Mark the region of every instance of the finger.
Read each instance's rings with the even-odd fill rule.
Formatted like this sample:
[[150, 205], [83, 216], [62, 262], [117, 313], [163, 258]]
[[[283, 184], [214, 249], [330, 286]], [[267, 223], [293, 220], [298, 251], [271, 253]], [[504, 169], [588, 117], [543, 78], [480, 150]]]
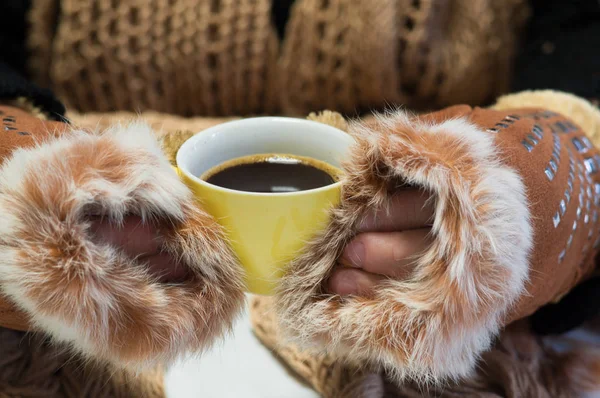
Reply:
[[367, 272], [389, 276], [398, 279], [408, 278], [414, 269], [414, 256], [424, 251], [431, 243], [430, 229], [421, 229], [398, 232], [372, 232], [360, 234], [344, 249], [340, 262], [346, 265], [362, 269]]
[[140, 257], [139, 261], [144, 263], [147, 267], [148, 271], [161, 282], [166, 283], [175, 283], [185, 281], [189, 276], [189, 268], [178, 262], [175, 259], [172, 255], [164, 252], [153, 254], [148, 256]]
[[377, 209], [367, 214], [359, 226], [359, 231], [364, 232], [372, 232], [376, 231], [385, 232], [399, 231], [422, 228], [431, 225], [434, 214], [434, 204], [429, 193], [422, 190], [412, 189], [403, 191], [392, 198], [387, 208]]
[[158, 231], [156, 227], [147, 223], [143, 223], [141, 217], [137, 216], [126, 216], [122, 225], [118, 225], [109, 221], [107, 218], [93, 218], [91, 227], [92, 239], [97, 242], [111, 245], [121, 248], [128, 256], [135, 257], [145, 254], [160, 252], [160, 243]]
[[332, 293], [344, 296], [349, 295], [356, 295], [366, 297], [370, 297], [373, 295], [375, 287], [387, 278], [380, 275], [370, 274], [361, 270], [357, 269], [342, 267], [336, 267], [328, 281], [328, 290]]
[[137, 216], [126, 216], [122, 225], [117, 225], [104, 218], [93, 218], [91, 230], [94, 240], [99, 243], [108, 244], [117, 247], [130, 257], [137, 258], [139, 262], [145, 265], [150, 274], [163, 283], [174, 283], [184, 281], [189, 275], [189, 268], [178, 262], [172, 255], [161, 251], [158, 229], [151, 224], [143, 223], [141, 218]]

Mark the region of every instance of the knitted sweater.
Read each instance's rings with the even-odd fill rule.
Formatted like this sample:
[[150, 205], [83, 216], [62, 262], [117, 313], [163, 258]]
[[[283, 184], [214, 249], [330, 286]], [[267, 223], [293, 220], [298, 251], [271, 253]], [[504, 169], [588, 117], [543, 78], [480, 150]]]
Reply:
[[[53, 88], [72, 110], [96, 111], [149, 109], [184, 115], [248, 114], [281, 111], [300, 113], [326, 108], [352, 112], [381, 107], [388, 103], [403, 103], [411, 107], [435, 108], [461, 102], [477, 105], [490, 101], [505, 90], [557, 89], [588, 98], [598, 97], [600, 92], [598, 45], [600, 6], [596, 0], [553, 1], [531, 0], [531, 15], [524, 35], [518, 42], [512, 31], [523, 25], [526, 8], [521, 2], [502, 2], [500, 9], [486, 8], [476, 12], [459, 2], [452, 7], [454, 14], [443, 8], [431, 11], [431, 0], [411, 1], [405, 8], [400, 1], [383, 2], [380, 10], [356, 10], [364, 27], [352, 23], [351, 13], [344, 3], [328, 2], [323, 10], [306, 0], [268, 0], [254, 11], [240, 3], [238, 10], [225, 5], [204, 12], [194, 5], [198, 0], [180, 0], [170, 16], [159, 1], [145, 2], [145, 11], [133, 2], [123, 2], [120, 9], [113, 10], [102, 1], [84, 2], [49, 0], [6, 0], [1, 2], [0, 57], [12, 69], [42, 86]], [[248, 29], [246, 21], [264, 34], [249, 37], [247, 43], [256, 42], [254, 52], [238, 51], [235, 60], [247, 59], [255, 68], [245, 71], [243, 64], [215, 74], [207, 65], [222, 69], [238, 48], [220, 33], [213, 53], [191, 57], [186, 42], [177, 43], [176, 37], [193, 33], [194, 27], [177, 22], [180, 14], [198, 14], [197, 24], [222, 27], [226, 31]], [[132, 35], [147, 35], [157, 30], [152, 42], [157, 51], [149, 58], [133, 47]], [[142, 80], [153, 79], [155, 84], [140, 88], [137, 80], [114, 81], [119, 73], [143, 73]], [[381, 47], [371, 49], [373, 56], [363, 53], [356, 56], [370, 60], [364, 68], [351, 59], [352, 51], [366, 49], [379, 40]], [[427, 33], [433, 23], [457, 37], [446, 43]], [[467, 65], [457, 64], [467, 46], [483, 75]], [[199, 29], [189, 46], [203, 45], [209, 32]], [[313, 28], [326, 36], [315, 41], [308, 40], [306, 35]], [[485, 28], [472, 24], [475, 19], [492, 28], [494, 36], [487, 38]], [[461, 25], [477, 39], [472, 43], [464, 42]], [[273, 61], [292, 67], [288, 72], [267, 65]], [[243, 25], [227, 28], [227, 15], [240, 21]], [[251, 62], [249, 57], [257, 51], [265, 56], [263, 61]], [[291, 85], [286, 90], [267, 82], [275, 80]], [[70, 81], [87, 87], [80, 94], [78, 87], [63, 87]], [[110, 43], [103, 33], [121, 37], [117, 43]], [[191, 69], [205, 71], [195, 76], [184, 76]], [[512, 84], [510, 78], [516, 45], [517, 51]], [[160, 14], [152, 27], [147, 26], [153, 14]], [[467, 78], [471, 87], [457, 89]], [[145, 73], [151, 58], [159, 60]], [[118, 27], [118, 31], [101, 32], [112, 26]], [[169, 86], [178, 91], [173, 101]], [[274, 99], [272, 90], [282, 92]], [[250, 97], [239, 94], [251, 90]], [[178, 79], [185, 79], [185, 85], [178, 84]], [[189, 62], [199, 62], [196, 68]], [[352, 80], [353, 87], [345, 87]]]
[[235, 2], [192, 0], [111, 1], [33, 0], [19, 4], [19, 0], [9, 0], [0, 4], [0, 15], [11, 8], [13, 21], [25, 21], [17, 30], [9, 30], [5, 35], [19, 33], [19, 42], [27, 47], [12, 51], [20, 58], [14, 65], [28, 74], [39, 86], [51, 88], [70, 109], [79, 111], [150, 110], [187, 116], [243, 115], [268, 113], [305, 114], [316, 109], [331, 109], [352, 114], [400, 102], [414, 108], [433, 109], [461, 102], [481, 104], [508, 90], [517, 39], [527, 15], [525, 0], [487, 2], [481, 7], [472, 7], [470, 0], [434, 1], [385, 0], [374, 3], [346, 0], [316, 1], [245, 0]]

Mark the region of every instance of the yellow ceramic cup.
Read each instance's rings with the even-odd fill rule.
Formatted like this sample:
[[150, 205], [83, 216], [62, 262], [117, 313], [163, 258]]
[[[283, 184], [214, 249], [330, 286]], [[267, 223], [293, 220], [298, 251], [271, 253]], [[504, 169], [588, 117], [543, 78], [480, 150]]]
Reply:
[[341, 182], [316, 189], [287, 193], [255, 193], [232, 190], [209, 184], [198, 177], [214, 167], [235, 158], [258, 154], [287, 154], [313, 158], [339, 168], [353, 140], [348, 134], [330, 126], [302, 119], [274, 117], [259, 117], [224, 123], [205, 130], [194, 136], [184, 143], [177, 153], [177, 164], [181, 177], [194, 193], [204, 209], [217, 219], [227, 232], [229, 241], [245, 270], [247, 290], [252, 293], [266, 295], [272, 294], [284, 270], [284, 266], [299, 252], [308, 240], [323, 228], [327, 222], [329, 209], [340, 202]]

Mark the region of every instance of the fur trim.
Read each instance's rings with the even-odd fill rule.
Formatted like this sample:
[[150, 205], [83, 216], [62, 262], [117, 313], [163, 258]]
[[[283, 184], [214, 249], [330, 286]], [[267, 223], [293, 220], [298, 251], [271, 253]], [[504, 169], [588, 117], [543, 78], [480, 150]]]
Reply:
[[[168, 361], [185, 351], [202, 349], [229, 327], [244, 298], [240, 272], [237, 262], [225, 243], [220, 227], [195, 204], [190, 192], [179, 179], [163, 154], [150, 128], [142, 124], [132, 124], [125, 127], [118, 126], [101, 133], [72, 131], [57, 139], [38, 144], [34, 149], [19, 149], [0, 167], [0, 290], [29, 315], [34, 326], [52, 336], [55, 341], [68, 343], [76, 351], [94, 359], [106, 360], [121, 366], [133, 367]], [[85, 215], [89, 210], [100, 211], [118, 224], [127, 213], [136, 214], [149, 222], [158, 220], [166, 226], [167, 248], [193, 272], [188, 281], [178, 284], [162, 284], [151, 276], [140, 261], [129, 258], [112, 247], [92, 243]]]
[[[414, 121], [401, 111], [379, 116], [371, 124], [353, 123], [351, 131], [358, 141], [347, 164], [342, 203], [333, 213], [328, 228], [310, 244], [305, 253], [293, 262], [283, 280], [277, 301], [278, 313], [284, 335], [304, 349], [321, 350], [325, 347], [334, 354], [357, 364], [381, 365], [395, 375], [397, 381], [410, 377], [426, 382], [463, 376], [471, 370], [481, 352], [489, 347], [492, 339], [499, 330], [506, 312], [523, 291], [528, 275], [528, 258], [532, 245], [532, 231], [524, 185], [516, 172], [499, 161], [493, 143], [493, 137], [463, 119], [450, 120], [435, 125]], [[387, 205], [398, 183], [420, 185], [434, 194], [436, 209], [433, 231], [435, 240], [431, 248], [416, 259], [417, 269], [410, 279], [403, 281], [389, 281], [379, 287], [374, 298], [342, 298], [325, 293], [324, 284], [343, 248], [353, 236], [357, 224], [369, 208]]]

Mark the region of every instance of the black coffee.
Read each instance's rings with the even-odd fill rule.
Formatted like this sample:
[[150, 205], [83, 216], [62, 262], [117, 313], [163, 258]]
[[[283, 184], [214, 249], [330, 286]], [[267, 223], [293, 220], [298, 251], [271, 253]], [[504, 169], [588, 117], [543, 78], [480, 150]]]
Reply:
[[224, 163], [210, 170], [202, 176], [204, 180], [214, 185], [234, 190], [261, 193], [282, 193], [308, 190], [322, 187], [336, 182], [340, 171], [324, 162], [313, 159], [288, 155], [279, 155], [269, 154], [267, 155], [253, 155], [235, 159]]

